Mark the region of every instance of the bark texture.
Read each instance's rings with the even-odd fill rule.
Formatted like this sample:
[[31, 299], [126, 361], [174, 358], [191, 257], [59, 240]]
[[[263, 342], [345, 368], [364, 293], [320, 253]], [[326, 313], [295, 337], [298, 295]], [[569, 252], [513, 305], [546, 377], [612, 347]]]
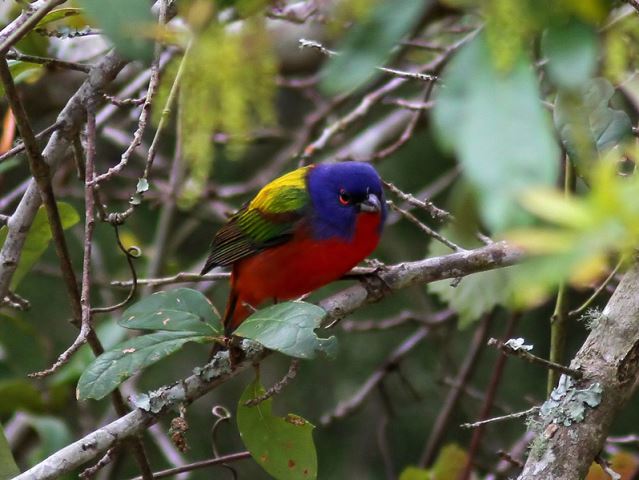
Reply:
[[571, 387], [572, 392], [602, 389], [600, 403], [594, 407], [583, 403], [585, 417], [581, 420], [566, 421], [565, 413], [575, 410], [574, 395], [565, 395], [557, 401], [558, 405], [542, 421], [541, 429], [532, 444], [529, 455], [519, 479], [524, 480], [552, 479], [557, 480], [575, 480], [584, 478], [591, 464], [602, 448], [613, 420], [633, 393], [639, 372], [639, 267], [635, 264], [625, 275], [605, 308], [595, 321], [590, 334], [571, 363], [571, 367], [580, 369], [584, 374], [583, 379]]

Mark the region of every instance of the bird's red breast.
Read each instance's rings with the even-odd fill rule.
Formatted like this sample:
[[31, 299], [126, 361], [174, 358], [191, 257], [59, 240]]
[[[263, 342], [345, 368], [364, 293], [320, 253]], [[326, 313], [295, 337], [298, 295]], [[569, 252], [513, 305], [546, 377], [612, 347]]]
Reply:
[[287, 300], [296, 298], [325, 285], [343, 276], [373, 251], [379, 242], [381, 213], [363, 213], [358, 216], [353, 237], [349, 240], [341, 238], [313, 239], [308, 228], [302, 225], [295, 233], [290, 241], [241, 260], [234, 264], [232, 273], [231, 288], [237, 297], [228, 330], [232, 331], [263, 302], [269, 300]]

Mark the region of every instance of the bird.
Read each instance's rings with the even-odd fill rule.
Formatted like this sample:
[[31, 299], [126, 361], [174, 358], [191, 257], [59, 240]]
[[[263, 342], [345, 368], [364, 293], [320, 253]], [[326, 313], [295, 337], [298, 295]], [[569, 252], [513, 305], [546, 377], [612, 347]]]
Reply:
[[381, 178], [374, 167], [364, 162], [348, 162], [314, 164], [302, 167], [276, 178], [262, 188], [253, 199], [243, 205], [217, 232], [212, 241], [209, 255], [200, 274], [204, 274], [216, 267], [231, 267], [230, 292], [222, 320], [225, 336], [230, 336], [235, 329], [262, 304], [268, 301], [278, 302], [298, 298], [340, 278], [373, 252], [379, 242], [387, 213]]

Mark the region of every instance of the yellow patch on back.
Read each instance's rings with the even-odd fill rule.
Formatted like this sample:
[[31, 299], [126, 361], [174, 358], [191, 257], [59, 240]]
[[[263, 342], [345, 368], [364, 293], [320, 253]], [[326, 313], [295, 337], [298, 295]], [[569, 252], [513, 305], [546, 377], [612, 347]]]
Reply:
[[306, 188], [306, 176], [308, 172], [314, 166], [307, 166], [295, 170], [275, 179], [262, 188], [253, 200], [249, 203], [249, 209], [256, 208], [260, 210], [269, 210], [269, 206], [272, 205], [274, 198], [280, 197], [281, 192], [290, 189], [302, 190]]

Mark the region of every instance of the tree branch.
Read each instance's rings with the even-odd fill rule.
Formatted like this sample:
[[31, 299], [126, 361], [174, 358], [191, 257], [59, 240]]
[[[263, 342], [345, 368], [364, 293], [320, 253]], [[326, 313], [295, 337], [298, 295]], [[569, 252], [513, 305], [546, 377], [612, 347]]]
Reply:
[[[81, 126], [85, 118], [85, 102], [99, 94], [115, 77], [126, 63], [114, 52], [108, 54], [97, 64], [91, 69], [86, 80], [59, 114], [56, 124], [60, 126], [50, 138], [42, 154], [45, 162], [53, 171], [61, 160], [65, 158], [76, 134]], [[40, 196], [37, 185], [32, 180], [15, 211], [7, 222], [8, 230], [7, 236], [0, 252], [0, 302], [7, 294], [11, 279], [17, 267], [25, 240], [40, 204]]]
[[582, 370], [584, 379], [575, 386], [582, 390], [599, 386], [601, 390], [601, 402], [594, 407], [586, 406], [583, 420], [571, 422], [559, 422], [556, 415], [561, 409], [570, 409], [571, 395], [565, 395], [557, 399], [558, 405], [540, 419], [543, 423], [534, 441], [523, 471], [519, 478], [523, 480], [550, 478], [557, 480], [576, 480], [584, 477], [594, 459], [602, 449], [612, 422], [633, 393], [639, 373], [639, 297], [636, 293], [639, 288], [639, 267], [636, 265], [626, 273], [612, 297], [596, 322], [590, 334], [571, 363], [571, 368]]
[[[170, 386], [166, 386], [143, 396], [143, 401], [138, 401], [137, 406], [144, 405], [145, 409], [139, 408], [62, 449], [21, 475], [16, 480], [38, 479], [43, 480], [56, 478], [96, 458], [103, 452], [126, 439], [136, 436], [158, 420], [159, 415], [180, 404], [188, 404], [264, 358], [267, 353], [255, 343], [243, 341], [245, 358], [231, 370], [227, 351], [218, 352], [208, 364], [194, 369], [193, 375]], [[455, 278], [485, 270], [503, 267], [513, 264], [521, 258], [521, 251], [502, 242], [498, 242], [482, 248], [449, 255], [395, 265], [387, 268], [379, 275], [387, 287], [378, 291], [359, 284], [344, 290], [324, 300], [321, 304], [327, 312], [327, 322], [341, 318], [368, 303], [377, 301], [391, 293], [419, 283], [425, 283], [446, 278]], [[421, 327], [417, 340], [428, 331], [428, 327]]]

